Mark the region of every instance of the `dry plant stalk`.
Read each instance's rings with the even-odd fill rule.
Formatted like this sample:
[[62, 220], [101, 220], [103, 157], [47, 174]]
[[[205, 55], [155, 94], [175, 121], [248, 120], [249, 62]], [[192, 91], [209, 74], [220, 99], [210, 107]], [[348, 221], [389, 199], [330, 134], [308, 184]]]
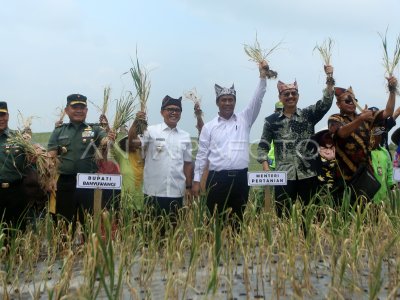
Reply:
[[104, 88], [103, 97], [103, 105], [101, 111], [102, 114], [105, 115], [106, 115], [108, 109], [110, 94], [111, 88], [108, 86]]
[[201, 97], [198, 94], [196, 88], [192, 88], [192, 89], [188, 91], [183, 93], [185, 99], [190, 100], [195, 106], [195, 117], [203, 116], [202, 110], [200, 109], [196, 110], [196, 106], [200, 108], [201, 101]]
[[14, 133], [10, 139], [10, 142], [17, 145], [22, 148], [25, 154], [27, 163], [31, 164], [33, 163], [36, 167], [40, 188], [45, 191], [52, 191], [55, 187], [51, 185], [57, 177], [57, 173], [58, 159], [49, 156], [45, 149], [39, 144], [34, 144], [31, 142], [32, 136], [32, 132], [31, 127], [34, 116], [24, 118], [21, 112], [18, 110], [18, 117], [19, 123], [23, 126], [23, 130], [14, 132]]
[[55, 125], [56, 127], [61, 125], [63, 122], [63, 120], [66, 114], [65, 109], [61, 107], [59, 107], [55, 110], [59, 111], [55, 114], [58, 116], [57, 122], [56, 120]]
[[17, 114], [18, 122], [22, 128], [23, 128], [22, 133], [25, 137], [25, 138], [30, 140], [32, 137], [32, 132], [31, 127], [33, 118], [35, 118], [34, 116], [30, 116], [26, 118], [22, 115], [22, 114], [18, 109], [18, 116]]
[[91, 104], [97, 108], [101, 114], [102, 115], [106, 115], [107, 111], [108, 111], [109, 103], [111, 89], [109, 86], [105, 86], [107, 87], [104, 87], [103, 96], [103, 102], [101, 107], [92, 101], [88, 100]]
[[396, 42], [395, 49], [393, 54], [393, 58], [392, 61], [389, 57], [388, 52], [387, 33], [387, 29], [384, 35], [380, 33], [379, 34], [381, 38], [384, 52], [383, 57], [383, 62], [385, 70], [388, 74], [389, 76], [393, 76], [394, 71], [398, 64], [400, 60], [400, 35], [397, 37]]
[[203, 117], [203, 112], [201, 109], [200, 102], [201, 104], [201, 98], [198, 94], [195, 87], [193, 89], [186, 92], [184, 92], [184, 97], [194, 103], [194, 115], [197, 120], [196, 128], [197, 128], [199, 135], [204, 124]]
[[[149, 73], [145, 68], [141, 67], [137, 56], [137, 50], [136, 52], [136, 63], [132, 60], [133, 65], [130, 69], [130, 73], [133, 81], [140, 104], [140, 111], [145, 113], [147, 109], [147, 103], [151, 87], [151, 83], [149, 77]], [[142, 118], [135, 119], [136, 134], [143, 134], [147, 127], [147, 120]]]
[[[380, 33], [379, 34], [381, 38], [382, 42], [383, 50], [383, 63], [385, 70], [389, 77], [393, 76], [394, 71], [400, 61], [400, 35], [397, 36], [395, 48], [393, 54], [393, 58], [391, 59], [390, 60], [388, 52], [387, 33], [388, 29], [386, 29], [386, 31], [384, 35]], [[397, 86], [392, 86], [388, 86], [389, 91], [393, 91], [397, 94], [400, 95]]]
[[[267, 57], [271, 54], [280, 46], [281, 42], [280, 42], [270, 49], [262, 49], [257, 39], [257, 34], [256, 37], [255, 41], [253, 45], [244, 44], [244, 50], [247, 55], [248, 56], [250, 61], [253, 61], [259, 64], [264, 61], [267, 61]], [[270, 78], [276, 79], [278, 74], [277, 72], [272, 70], [268, 67], [267, 72], [267, 79], [272, 79]]]
[[324, 42], [320, 45], [317, 44], [314, 48], [314, 52], [316, 49], [320, 54], [325, 65], [327, 66], [331, 64], [332, 49], [334, 44], [334, 41], [330, 38], [326, 39], [328, 40], [324, 40]]
[[101, 127], [102, 127], [107, 131], [105, 132], [109, 132], [110, 128], [108, 122], [106, 118], [106, 116], [108, 109], [110, 98], [110, 94], [111, 88], [108, 86], [104, 88], [103, 95], [103, 104], [101, 108], [100, 109], [101, 113], [100, 122]]
[[123, 126], [131, 120], [133, 119], [134, 115], [134, 111], [135, 107], [134, 102], [135, 99], [130, 92], [124, 96], [120, 96], [122, 97], [116, 102], [116, 110], [114, 119], [112, 127], [112, 130], [116, 133], [118, 133]]
[[130, 70], [131, 76], [139, 99], [140, 105], [140, 109], [142, 112], [146, 112], [147, 102], [149, 96], [151, 85], [147, 69], [141, 68], [136, 52], [136, 64], [133, 60], [132, 62], [133, 66]]
[[17, 131], [10, 137], [9, 142], [18, 146], [23, 149], [24, 154], [25, 153], [27, 164], [35, 164], [38, 175], [38, 180], [41, 188], [46, 191], [50, 191], [54, 188], [52, 184], [57, 176], [57, 169], [58, 162], [57, 158], [50, 157], [48, 154], [40, 145], [34, 144], [21, 133], [22, 132]]

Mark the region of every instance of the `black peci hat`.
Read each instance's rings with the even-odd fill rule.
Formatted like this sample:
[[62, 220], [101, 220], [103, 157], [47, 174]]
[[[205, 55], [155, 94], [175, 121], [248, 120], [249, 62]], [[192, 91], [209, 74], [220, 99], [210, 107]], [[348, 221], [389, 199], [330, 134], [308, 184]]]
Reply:
[[175, 99], [171, 97], [168, 95], [167, 95], [163, 98], [162, 102], [161, 109], [162, 110], [166, 107], [170, 105], [174, 105], [179, 107], [182, 111], [182, 107], [181, 100], [182, 102], [182, 97]]

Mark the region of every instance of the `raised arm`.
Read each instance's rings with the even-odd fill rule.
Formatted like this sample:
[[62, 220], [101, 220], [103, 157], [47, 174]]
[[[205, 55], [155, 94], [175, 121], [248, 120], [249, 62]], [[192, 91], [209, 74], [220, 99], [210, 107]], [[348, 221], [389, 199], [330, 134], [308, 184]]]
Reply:
[[267, 72], [269, 69], [269, 67], [266, 61], [264, 61], [259, 64], [259, 74], [260, 79], [257, 87], [252, 99], [245, 109], [244, 109], [242, 113], [244, 114], [246, 119], [249, 120], [251, 125], [254, 123], [260, 111], [263, 98], [265, 94], [266, 90], [267, 83], [266, 82]]
[[366, 105], [364, 109], [352, 122], [342, 126], [341, 122], [331, 117], [328, 121], [328, 128], [331, 133], [336, 135], [340, 137], [341, 138], [346, 138], [351, 135], [354, 131], [358, 129], [364, 121], [368, 121], [372, 122], [373, 120], [373, 113], [370, 109], [369, 111]]
[[388, 82], [389, 95], [385, 110], [383, 111], [382, 118], [385, 119], [393, 115], [394, 111], [396, 97], [397, 85], [398, 83], [396, 77], [392, 76], [387, 78]]
[[141, 126], [141, 124], [145, 124], [147, 123], [146, 119], [146, 115], [145, 112], [143, 112], [139, 111], [136, 115], [135, 119], [130, 128], [128, 132], [128, 146], [129, 152], [134, 152], [142, 146], [141, 140], [139, 138], [139, 131], [144, 131], [137, 127]]

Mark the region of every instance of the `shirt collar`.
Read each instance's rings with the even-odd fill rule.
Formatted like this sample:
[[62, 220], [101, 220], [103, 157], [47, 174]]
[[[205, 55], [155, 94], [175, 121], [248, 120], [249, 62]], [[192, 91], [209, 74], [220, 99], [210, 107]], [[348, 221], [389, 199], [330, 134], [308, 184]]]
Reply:
[[226, 119], [222, 117], [218, 114], [217, 119], [218, 122], [224, 121], [228, 121], [232, 119], [233, 121], [237, 121], [237, 116], [234, 112], [233, 115], [228, 119]]
[[179, 127], [171, 128], [164, 122], [161, 124], [162, 131], [166, 131], [164, 130], [168, 129], [172, 131], [174, 131], [174, 130], [178, 132], [179, 131], [178, 128]]
[[[81, 127], [82, 125], [86, 127], [89, 127], [89, 124], [84, 121], [85, 122], [81, 122], [79, 125], [78, 123], [78, 127]], [[69, 121], [68, 126], [74, 126], [74, 123], [70, 122]]]
[[[297, 108], [293, 115], [301, 116], [302, 114], [302, 113], [301, 109]], [[283, 109], [282, 111], [278, 112], [278, 117], [280, 118], [285, 117]]]
[[[340, 114], [342, 117], [346, 117], [350, 119], [351, 119], [351, 115], [347, 114], [343, 112], [340, 112]], [[354, 115], [354, 117], [357, 117], [359, 114], [355, 112]]]

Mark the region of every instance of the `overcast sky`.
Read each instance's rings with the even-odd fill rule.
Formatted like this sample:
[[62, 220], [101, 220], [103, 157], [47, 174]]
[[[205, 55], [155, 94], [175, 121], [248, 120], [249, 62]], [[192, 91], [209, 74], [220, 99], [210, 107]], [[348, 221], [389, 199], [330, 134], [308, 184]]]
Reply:
[[[382, 65], [383, 49], [379, 34], [386, 31], [391, 55], [400, 29], [400, 0], [338, 0], [334, 1], [316, 0], [239, 0], [179, 0], [161, 1], [46, 0], [2, 1], [0, 13], [1, 58], [0, 63], [0, 99], [8, 102], [10, 113], [10, 128], [18, 128], [17, 115], [19, 110], [24, 117], [35, 116], [32, 127], [35, 132], [51, 131], [57, 118], [57, 108], [65, 106], [67, 94], [78, 93], [85, 95], [92, 101], [101, 106], [104, 86], [112, 86], [111, 99], [117, 99], [124, 91], [134, 90], [131, 78], [124, 74], [132, 66], [131, 59], [136, 57], [136, 47], [140, 63], [150, 71], [151, 89], [148, 105], [149, 124], [161, 122], [160, 109], [161, 99], [166, 95], [176, 98], [194, 87], [201, 97], [205, 120], [211, 120], [216, 114], [214, 83], [229, 87], [233, 82], [237, 91], [237, 111], [241, 110], [251, 98], [258, 81], [257, 65], [249, 61], [243, 50], [243, 44], [254, 44], [256, 33], [262, 48], [270, 48], [282, 41], [281, 47], [268, 57], [271, 68], [279, 73], [278, 78], [284, 82], [298, 81], [300, 96], [298, 106], [302, 108], [315, 103], [321, 96], [325, 81], [322, 58], [312, 49], [329, 37], [334, 40], [332, 63], [337, 86], [347, 87], [351, 85], [360, 103], [364, 105], [383, 107], [388, 97], [384, 69]], [[270, 80], [268, 86], [261, 112], [252, 130], [251, 139], [255, 141], [260, 138], [264, 118], [272, 112], [277, 98], [276, 80]], [[192, 102], [184, 101], [180, 126], [195, 136], [196, 132]], [[89, 103], [88, 121], [96, 122], [99, 112]], [[326, 126], [327, 116], [338, 111], [335, 102], [327, 115], [317, 126], [317, 130]], [[113, 110], [109, 111], [109, 118], [113, 119]]]

